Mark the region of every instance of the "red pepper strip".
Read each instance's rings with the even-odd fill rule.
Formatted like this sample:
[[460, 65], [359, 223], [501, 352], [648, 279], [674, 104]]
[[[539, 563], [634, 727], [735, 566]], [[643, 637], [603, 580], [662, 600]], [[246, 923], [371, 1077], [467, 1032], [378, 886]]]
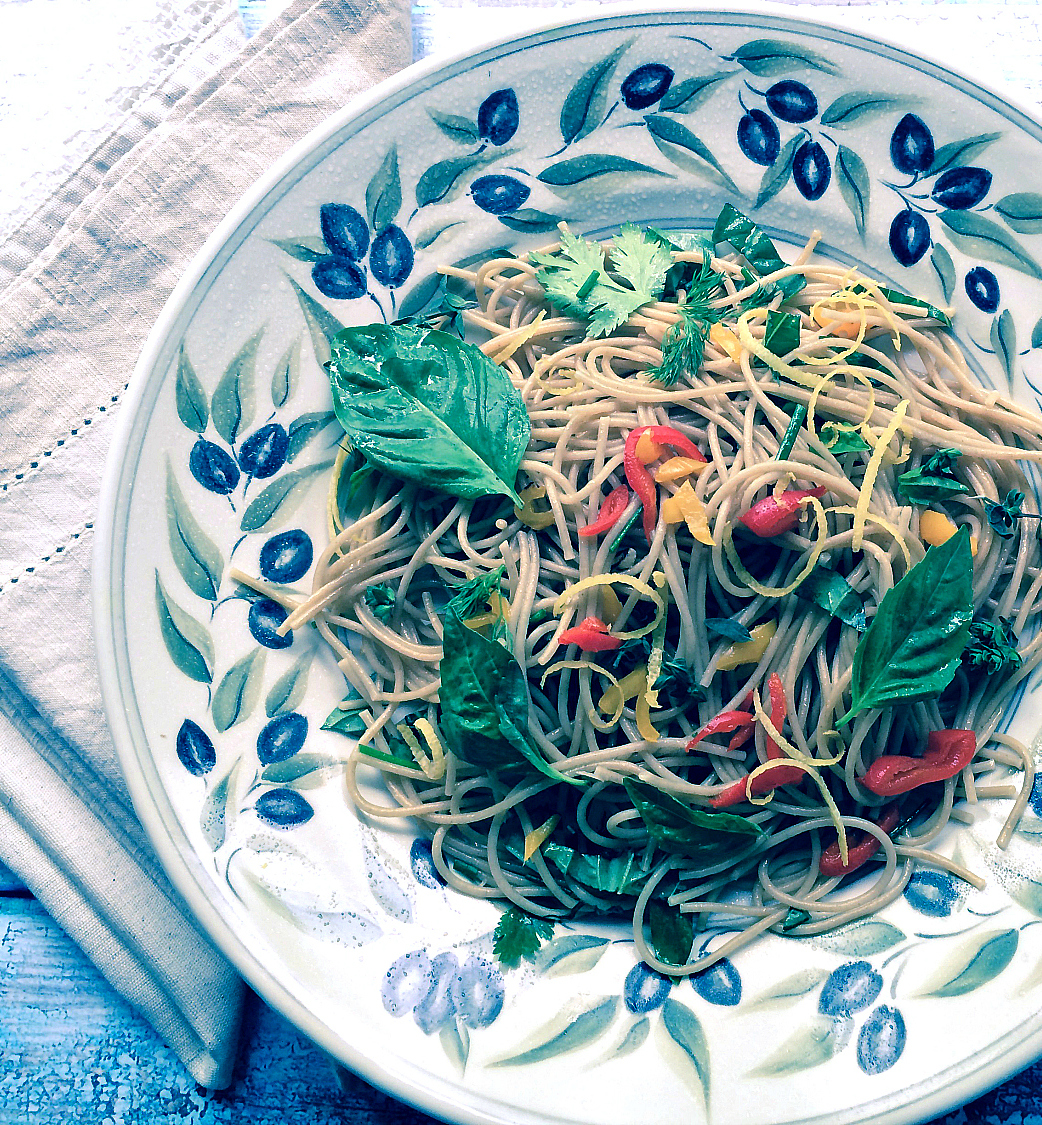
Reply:
[[898, 755], [884, 755], [871, 764], [861, 781], [871, 792], [883, 796], [897, 796], [925, 784], [946, 780], [960, 772], [972, 761], [977, 749], [976, 735], [973, 730], [934, 730], [929, 734], [927, 749], [921, 757]]
[[707, 459], [692, 442], [678, 430], [667, 426], [650, 426], [644, 428], [642, 432], [648, 433], [652, 440], [658, 444], [670, 446], [689, 458], [705, 463]]
[[611, 491], [603, 503], [594, 522], [578, 530], [577, 534], [581, 537], [591, 537], [603, 533], [612, 528], [624, 512], [629, 503], [631, 495], [629, 489], [624, 486], [619, 486]]
[[745, 711], [732, 710], [720, 713], [708, 722], [686, 745], [685, 750], [690, 752], [703, 738], [722, 732], [726, 733], [738, 730], [742, 737], [743, 743], [751, 732], [755, 720], [754, 716]]
[[[746, 801], [749, 796], [761, 797], [771, 792], [778, 786], [798, 783], [804, 777], [804, 770], [794, 766], [781, 766], [758, 775], [749, 782], [747, 777], [733, 783], [712, 798], [710, 804], [715, 808], [725, 808]], [[783, 684], [776, 673], [769, 678], [769, 689], [771, 701], [771, 723], [779, 733], [786, 716], [786, 703]], [[773, 739], [768, 736], [766, 746], [767, 760], [777, 760], [785, 756]]]
[[[866, 832], [861, 834], [861, 839], [855, 844], [848, 846], [848, 861], [846, 865], [842, 865], [838, 840], [823, 851], [819, 861], [819, 870], [825, 877], [836, 877], [846, 875], [865, 864], [882, 845], [875, 836]], [[873, 822], [888, 835], [896, 828], [899, 820], [899, 812], [896, 804], [889, 805], [879, 818]]]
[[792, 530], [797, 526], [801, 501], [808, 497], [822, 498], [827, 490], [822, 486], [813, 489], [785, 491], [778, 496], [768, 496], [754, 504], [739, 520], [758, 537], [769, 538]]
[[607, 625], [597, 617], [591, 616], [586, 618], [578, 625], [564, 631], [560, 637], [560, 643], [565, 645], [574, 644], [584, 651], [593, 652], [613, 651], [619, 647], [622, 643], [620, 638], [609, 634]]
[[635, 427], [627, 436], [624, 452], [624, 471], [630, 486], [643, 505], [642, 521], [647, 541], [651, 544], [657, 519], [657, 489], [654, 479], [637, 456], [636, 447], [642, 435], [646, 433], [657, 443], [670, 446], [693, 459], [704, 462], [706, 458], [689, 439], [672, 427], [660, 426]]

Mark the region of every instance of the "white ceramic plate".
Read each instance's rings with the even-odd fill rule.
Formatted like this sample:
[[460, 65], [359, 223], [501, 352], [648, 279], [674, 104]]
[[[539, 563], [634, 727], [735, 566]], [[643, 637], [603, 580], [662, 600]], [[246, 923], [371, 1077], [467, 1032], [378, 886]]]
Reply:
[[[361, 824], [346, 800], [338, 767], [347, 744], [321, 724], [343, 693], [343, 679], [307, 630], [281, 648], [273, 604], [239, 598], [228, 565], [306, 585], [311, 553], [323, 544], [325, 483], [337, 436], [321, 362], [338, 324], [399, 316], [431, 299], [435, 264], [543, 240], [561, 217], [586, 234], [607, 231], [627, 218], [671, 228], [707, 228], [726, 200], [752, 212], [779, 244], [798, 246], [814, 227], [824, 232], [821, 253], [958, 309], [958, 335], [985, 383], [1037, 406], [1042, 302], [1042, 126], [998, 96], [939, 65], [863, 36], [781, 14], [646, 10], [558, 25], [451, 60], [413, 67], [346, 109], [305, 140], [246, 197], [215, 233], [169, 302], [140, 360], [110, 461], [98, 538], [96, 624], [106, 707], [138, 811], [172, 878], [216, 941], [258, 991], [333, 1055], [394, 1094], [451, 1120], [615, 1122], [904, 1122], [938, 1113], [994, 1084], [1042, 1052], [1042, 799], [1005, 855], [991, 843], [1006, 807], [979, 807], [976, 824], [946, 842], [990, 878], [981, 894], [940, 873], [923, 872], [890, 910], [820, 940], [769, 938], [697, 980], [672, 987], [636, 968], [632, 947], [610, 929], [563, 929], [535, 962], [504, 972], [490, 956], [496, 907], [448, 893], [434, 878], [424, 844]], [[1039, 701], [1019, 699], [1013, 729], [1032, 739]]]

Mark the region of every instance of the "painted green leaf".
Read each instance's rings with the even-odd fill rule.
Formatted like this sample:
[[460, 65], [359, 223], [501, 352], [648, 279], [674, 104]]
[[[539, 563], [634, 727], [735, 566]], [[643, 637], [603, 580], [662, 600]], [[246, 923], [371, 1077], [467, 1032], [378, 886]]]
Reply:
[[966, 165], [993, 143], [1001, 137], [1001, 133], [994, 132], [974, 136], [940, 146], [936, 149], [933, 162], [925, 174], [930, 177], [950, 167]]
[[600, 125], [603, 119], [610, 85], [619, 60], [634, 40], [629, 39], [616, 48], [612, 53], [588, 69], [571, 88], [562, 106], [560, 118], [560, 131], [566, 145], [585, 137]]
[[370, 227], [373, 232], [381, 231], [395, 220], [401, 207], [402, 198], [400, 177], [396, 145], [392, 145], [368, 184], [365, 193], [366, 209]]
[[300, 366], [301, 342], [299, 336], [290, 346], [277, 363], [271, 382], [271, 396], [273, 406], [277, 409], [285, 405], [294, 392], [298, 383]]
[[[1021, 877], [1013, 880], [1009, 893], [1012, 900], [1036, 917], [1042, 918], [1042, 884], [1027, 877]], [[1019, 834], [1028, 835], [1021, 829]]]
[[1031, 348], [1036, 349], [1042, 347], [1042, 317], [1036, 323], [1032, 331], [1031, 338]]
[[930, 260], [940, 282], [944, 299], [950, 303], [957, 281], [956, 270], [951, 255], [942, 243], [935, 243], [932, 251]]
[[844, 1041], [837, 1035], [836, 1021], [824, 1016], [819, 1016], [797, 1030], [790, 1036], [757, 1067], [748, 1072], [748, 1077], [776, 1077], [780, 1075], [796, 1073], [815, 1067], [831, 1059], [842, 1046]]
[[470, 1032], [466, 1025], [461, 1020], [456, 1018], [439, 1032], [439, 1040], [443, 1050], [461, 1077], [465, 1074], [470, 1046]]
[[570, 188], [587, 184], [604, 176], [616, 174], [645, 174], [668, 176], [665, 172], [629, 158], [608, 154], [593, 153], [560, 161], [545, 168], [537, 178], [552, 189]]
[[617, 1043], [609, 1047], [602, 1057], [588, 1065], [592, 1067], [597, 1066], [615, 1059], [619, 1059], [631, 1054], [642, 1046], [647, 1039], [651, 1028], [650, 1021], [647, 1016], [642, 1016], [624, 1031]]
[[166, 502], [168, 537], [172, 556], [177, 567], [189, 588], [199, 597], [211, 601], [216, 598], [225, 566], [220, 551], [197, 522], [178, 485], [168, 460], [166, 480]]
[[769, 987], [745, 1004], [746, 1010], [761, 1008], [780, 1008], [792, 1006], [805, 996], [812, 992], [826, 980], [829, 974], [825, 969], [806, 969], [790, 975]]
[[839, 74], [839, 67], [827, 57], [799, 44], [780, 40], [758, 39], [743, 44], [727, 59], [737, 62], [752, 74], [763, 77], [809, 69], [831, 74]]
[[289, 280], [295, 291], [312, 340], [314, 354], [318, 364], [323, 365], [329, 360], [331, 340], [345, 327], [338, 319], [305, 291], [290, 276]]
[[493, 1067], [525, 1065], [572, 1052], [587, 1046], [601, 1036], [614, 1021], [620, 998], [610, 995], [585, 1008], [573, 1000], [557, 1015], [525, 1038], [511, 1054], [491, 1060], [487, 1065]]
[[851, 91], [838, 97], [825, 108], [820, 119], [822, 124], [833, 128], [844, 129], [868, 123], [895, 111], [908, 108], [917, 103], [918, 99], [878, 92], [864, 91]]
[[269, 764], [262, 769], [261, 780], [277, 784], [291, 784], [315, 774], [325, 774], [344, 765], [343, 759], [316, 753], [298, 753], [290, 758]]
[[703, 1026], [694, 1012], [684, 1004], [668, 996], [662, 1008], [662, 1027], [682, 1052], [686, 1062], [693, 1071], [707, 1110], [710, 1104], [711, 1076], [709, 1045]]
[[234, 444], [242, 430], [253, 420], [255, 406], [254, 386], [256, 357], [263, 329], [253, 335], [232, 359], [218, 383], [211, 400], [211, 409], [214, 425], [221, 437], [230, 444]]
[[208, 630], [174, 602], [166, 592], [157, 570], [155, 574], [155, 598], [161, 633], [164, 643], [173, 662], [184, 674], [195, 681], [210, 684], [212, 680], [215, 652], [213, 643]]
[[1042, 279], [1042, 266], [1000, 225], [985, 215], [970, 211], [956, 210], [944, 210], [938, 216], [951, 233], [951, 239], [957, 248], [970, 256], [1008, 266], [1037, 279]]
[[226, 837], [228, 801], [238, 775], [241, 759], [237, 758], [230, 768], [213, 786], [206, 795], [200, 814], [200, 828], [204, 838], [211, 850], [215, 853], [223, 844]]
[[456, 143], [463, 145], [471, 145], [478, 143], [479, 135], [477, 125], [463, 116], [447, 113], [434, 109], [427, 109], [428, 114], [443, 134]]
[[870, 196], [870, 181], [867, 169], [861, 157], [853, 150], [840, 144], [835, 162], [837, 181], [842, 198], [853, 216], [859, 233], [864, 238], [868, 216]]
[[1007, 380], [1011, 385], [1017, 358], [1016, 342], [1016, 330], [1012, 315], [1008, 309], [1004, 309], [999, 315], [993, 318], [990, 336], [991, 346], [1005, 373]]
[[680, 121], [662, 114], [647, 114], [644, 119], [650, 134], [659, 151], [675, 165], [709, 181], [721, 184], [730, 192], [740, 194], [739, 190], [717, 159], [699, 137]]
[[427, 309], [438, 295], [443, 292], [444, 275], [436, 274], [431, 274], [414, 285], [400, 303], [398, 311], [401, 320], [406, 320], [419, 314]]
[[223, 732], [249, 717], [258, 701], [262, 685], [266, 651], [259, 646], [240, 659], [227, 670], [215, 690], [211, 706], [211, 713], [217, 732]]
[[333, 460], [327, 461], [284, 472], [263, 490], [246, 508], [240, 522], [241, 531], [248, 532], [273, 529], [290, 518], [301, 502], [307, 490], [317, 476], [326, 472], [333, 466]]
[[1005, 196], [994, 205], [994, 210], [1000, 214], [1011, 228], [1020, 233], [1034, 234], [1042, 232], [1042, 193], [1030, 192], [1020, 192]]
[[795, 153], [804, 139], [802, 134], [797, 134], [786, 143], [773, 163], [763, 174], [754, 206], [758, 208], [776, 196], [787, 184], [791, 176]]
[[[425, 250], [431, 246], [445, 233], [455, 227], [463, 225], [462, 220], [458, 220], [445, 224], [437, 224], [422, 231], [415, 237], [414, 245], [417, 250]], [[441, 274], [435, 276], [440, 279]]]
[[186, 348], [182, 341], [179, 354], [175, 386], [175, 397], [178, 416], [186, 427], [194, 432], [201, 434], [205, 431], [209, 416], [207, 396], [188, 356]]
[[300, 238], [278, 239], [271, 239], [272, 244], [296, 260], [305, 262], [312, 263], [328, 255], [329, 251], [323, 239], [316, 236], [306, 236]]
[[415, 194], [417, 207], [421, 208], [436, 203], [447, 202], [457, 197], [465, 187], [469, 173], [514, 153], [514, 149], [496, 149], [488, 152], [450, 158], [434, 163], [423, 172], [416, 183]]
[[308, 678], [314, 655], [313, 651], [307, 651], [289, 669], [277, 678], [265, 697], [265, 711], [267, 716], [271, 718], [297, 709], [305, 694]]
[[300, 454], [310, 441], [329, 426], [336, 422], [336, 414], [331, 411], [319, 411], [302, 414], [292, 421], [287, 428], [288, 438], [287, 461], [292, 462]]
[[522, 208], [511, 213], [497, 216], [499, 221], [510, 229], [522, 233], [542, 233], [556, 230], [559, 223], [563, 220], [563, 216], [552, 214], [533, 208]]
[[981, 987], [997, 977], [1011, 962], [1018, 948], [1019, 935], [1017, 930], [1005, 929], [976, 934], [959, 945], [924, 983], [915, 995], [919, 997], [948, 997], [964, 995]]
[[702, 105], [719, 88], [718, 84], [741, 72], [732, 70], [711, 75], [691, 78], [672, 85], [660, 101], [659, 108], [665, 112], [687, 114]]
[[519, 503], [513, 484], [530, 435], [527, 410], [505, 371], [476, 348], [446, 333], [420, 327], [371, 325], [344, 331], [336, 340], [329, 369], [335, 411], [353, 446], [386, 473], [458, 496], [505, 495]]
[[564, 934], [547, 943], [539, 952], [535, 960], [535, 969], [549, 977], [555, 977], [587, 971], [597, 964], [609, 945], [609, 939], [586, 934]]
[[893, 924], [881, 920], [858, 921], [838, 929], [818, 939], [827, 948], [840, 955], [865, 958], [886, 950], [906, 940], [906, 934]]

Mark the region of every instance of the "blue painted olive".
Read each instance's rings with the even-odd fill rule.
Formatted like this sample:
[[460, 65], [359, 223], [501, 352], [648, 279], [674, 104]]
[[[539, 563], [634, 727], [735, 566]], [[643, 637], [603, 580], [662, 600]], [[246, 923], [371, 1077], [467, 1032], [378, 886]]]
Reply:
[[627, 108], [634, 110], [641, 110], [647, 108], [660, 100], [669, 88], [674, 77], [674, 71], [661, 63], [654, 62], [641, 65], [628, 74], [621, 84], [622, 99]]
[[425, 949], [417, 949], [398, 957], [388, 969], [381, 987], [381, 998], [384, 1008], [391, 1016], [400, 1017], [410, 1012], [429, 991], [434, 982], [431, 961]]
[[484, 99], [478, 110], [477, 123], [479, 136], [493, 145], [500, 146], [508, 142], [515, 135], [519, 122], [519, 107], [514, 89], [506, 88], [494, 92]]
[[307, 572], [313, 562], [313, 546], [309, 536], [302, 529], [292, 529], [277, 534], [268, 539], [261, 548], [259, 560], [260, 574], [269, 581], [280, 583], [289, 583], [299, 579]]
[[272, 826], [281, 828], [299, 825], [308, 822], [314, 814], [314, 810], [305, 797], [294, 790], [284, 787], [268, 789], [258, 797], [255, 806], [255, 811], [260, 818]]
[[942, 173], [936, 180], [931, 195], [934, 201], [951, 210], [964, 210], [975, 206], [984, 199], [991, 187], [992, 175], [987, 169], [965, 166], [950, 169]]
[[219, 494], [225, 495], [234, 490], [240, 480], [240, 471], [235, 461], [226, 450], [212, 442], [200, 438], [192, 448], [189, 458], [189, 468], [196, 481], [209, 491]]
[[365, 217], [355, 208], [345, 204], [327, 203], [320, 208], [320, 222], [323, 238], [332, 255], [350, 260], [357, 261], [364, 256], [369, 245], [370, 235]]
[[979, 309], [987, 313], [994, 313], [998, 309], [1000, 301], [1000, 290], [998, 281], [993, 272], [981, 265], [968, 271], [966, 275], [964, 284], [967, 295], [972, 303]]
[[319, 259], [312, 267], [312, 278], [316, 287], [323, 295], [333, 299], [354, 299], [366, 294], [366, 277], [364, 268], [348, 258], [330, 255]]
[[623, 988], [623, 998], [626, 1006], [633, 1014], [643, 1014], [661, 1007], [668, 996], [671, 988], [671, 983], [668, 978], [650, 968], [639, 961], [627, 974]]
[[946, 873], [928, 870], [914, 873], [904, 892], [904, 896], [911, 906], [921, 913], [933, 917], [948, 917], [959, 897], [952, 876]]
[[420, 884], [431, 889], [436, 889], [445, 884], [434, 863], [430, 842], [424, 838], [418, 838], [413, 841], [410, 851], [410, 864], [413, 875]]
[[811, 120], [818, 113], [818, 104], [814, 93], [803, 83], [788, 78], [773, 84], [766, 92], [766, 102], [771, 113], [781, 120], [791, 123], [801, 123]]
[[1042, 770], [1036, 774], [1032, 788], [1032, 792], [1029, 801], [1030, 806], [1035, 815], [1042, 818]]
[[918, 212], [907, 209], [897, 214], [891, 224], [889, 235], [889, 244], [892, 254], [899, 263], [905, 266], [912, 266], [922, 259], [929, 247], [931, 241], [929, 225], [925, 217]]
[[459, 963], [454, 954], [448, 952], [440, 954], [433, 958], [431, 964], [433, 981], [427, 993], [417, 1004], [414, 1010], [414, 1020], [427, 1035], [437, 1031], [447, 1024], [455, 1015], [455, 1007], [451, 994], [451, 987], [459, 973]]
[[257, 741], [257, 753], [259, 762], [263, 765], [284, 761], [298, 753], [303, 746], [308, 730], [308, 719], [298, 712], [290, 712], [271, 719], [260, 731]]
[[457, 1016], [467, 1026], [473, 1029], [483, 1028], [492, 1024], [501, 1012], [505, 995], [502, 975], [494, 966], [484, 959], [471, 954], [450, 984], [450, 997], [454, 1005]]
[[770, 166], [777, 159], [780, 149], [780, 135], [777, 125], [767, 113], [758, 109], [753, 109], [743, 115], [738, 124], [737, 137], [740, 149], [747, 158], [762, 166]]
[[799, 147], [794, 155], [792, 175], [797, 188], [803, 197], [812, 201], [819, 199], [824, 193], [830, 183], [832, 171], [829, 159], [821, 145], [814, 141], [808, 141]]
[[263, 598], [252, 603], [248, 615], [248, 625], [251, 633], [257, 642], [268, 649], [282, 649], [290, 647], [294, 641], [292, 631], [280, 636], [276, 631], [282, 624], [288, 615], [286, 610], [274, 600]]
[[181, 725], [176, 738], [176, 750], [179, 760], [189, 772], [197, 776], [202, 776], [209, 772], [216, 765], [216, 752], [212, 741], [203, 729], [192, 720], [186, 719]]
[[868, 1075], [885, 1072], [895, 1064], [903, 1052], [906, 1041], [906, 1029], [904, 1020], [899, 1010], [893, 1007], [882, 1005], [873, 1010], [860, 1030], [857, 1046], [857, 1057], [860, 1068]]
[[899, 121], [892, 134], [890, 145], [890, 154], [893, 165], [901, 172], [912, 175], [926, 171], [932, 163], [935, 155], [935, 146], [931, 132], [923, 120], [914, 114], [908, 113]]
[[883, 986], [882, 978], [867, 961], [855, 961], [842, 965], [831, 973], [823, 986], [818, 1005], [819, 1011], [828, 1016], [845, 1017], [869, 1007], [878, 996]]
[[242, 471], [253, 477], [264, 479], [273, 476], [285, 463], [289, 445], [288, 435], [284, 427], [277, 423], [270, 423], [261, 427], [243, 441], [237, 458]]
[[397, 225], [389, 225], [374, 238], [369, 257], [369, 265], [374, 278], [381, 284], [389, 288], [399, 287], [405, 282], [411, 273], [414, 262], [413, 248], [406, 234]]
[[497, 174], [480, 177], [473, 182], [471, 192], [475, 205], [490, 214], [505, 214], [522, 206], [530, 195], [530, 188], [513, 177]]
[[698, 994], [707, 1002], [723, 1006], [735, 1006], [740, 1003], [742, 992], [741, 978], [737, 970], [729, 959], [723, 958], [705, 970], [692, 975], [692, 984]]

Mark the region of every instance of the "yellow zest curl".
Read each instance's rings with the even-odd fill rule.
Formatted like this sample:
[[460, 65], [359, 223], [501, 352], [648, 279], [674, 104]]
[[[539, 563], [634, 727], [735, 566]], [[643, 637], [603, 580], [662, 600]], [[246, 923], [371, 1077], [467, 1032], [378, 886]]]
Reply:
[[498, 364], [502, 364], [539, 332], [542, 323], [546, 314], [546, 310], [541, 310], [533, 322], [502, 334], [483, 346], [488, 349], [486, 353], [492, 361]]
[[622, 584], [629, 587], [655, 603], [657, 612], [653, 620], [647, 625], [636, 630], [619, 632], [613, 634], [620, 639], [635, 639], [651, 633], [658, 624], [665, 610], [664, 599], [644, 581], [624, 574], [608, 573], [601, 575], [595, 575], [584, 578], [570, 586], [558, 596], [553, 605], [553, 613], [559, 616], [567, 604], [580, 594], [590, 589], [604, 585]]
[[[901, 549], [905, 562], [908, 567], [912, 566], [911, 556], [903, 535], [896, 526], [884, 518], [871, 513], [866, 513], [865, 517], [866, 521], [878, 525], [891, 534]], [[856, 515], [856, 508], [848, 506], [836, 506], [828, 510], [833, 513], [839, 515]]]
[[735, 572], [741, 581], [751, 589], [762, 596], [772, 598], [781, 598], [792, 592], [806, 579], [816, 566], [828, 537], [828, 530], [825, 510], [819, 500], [812, 495], [802, 499], [801, 504], [808, 504], [813, 508], [816, 519], [816, 542], [808, 553], [805, 564], [794, 580], [785, 587], [769, 587], [759, 582], [743, 565], [734, 546], [730, 525], [725, 528], [723, 534], [723, 548]]
[[867, 464], [854, 515], [852, 549], [859, 550], [862, 546], [867, 514], [875, 481], [883, 461], [888, 445], [901, 426], [910, 404], [909, 400], [905, 399], [898, 403], [894, 410], [892, 419], [879, 436]]
[[[612, 716], [604, 725], [592, 712], [588, 712], [590, 720], [594, 725], [603, 730], [612, 726], [621, 718], [626, 699], [631, 697], [626, 694], [626, 684], [629, 676], [620, 682], [610, 671], [588, 660], [582, 659], [560, 660], [549, 666], [540, 678], [540, 689], [544, 686], [546, 681], [552, 674], [565, 669], [588, 669], [606, 677], [612, 685], [601, 697], [597, 705], [605, 715], [612, 710]], [[604, 705], [611, 696], [611, 702], [609, 706]], [[618, 702], [614, 702], [617, 696]]]
[[604, 673], [615, 682], [601, 697], [597, 705], [602, 714], [613, 713], [613, 722], [619, 718], [626, 702], [633, 698], [640, 692], [646, 689], [647, 679], [647, 670], [644, 665], [628, 673], [621, 681], [615, 679], [608, 673]]

